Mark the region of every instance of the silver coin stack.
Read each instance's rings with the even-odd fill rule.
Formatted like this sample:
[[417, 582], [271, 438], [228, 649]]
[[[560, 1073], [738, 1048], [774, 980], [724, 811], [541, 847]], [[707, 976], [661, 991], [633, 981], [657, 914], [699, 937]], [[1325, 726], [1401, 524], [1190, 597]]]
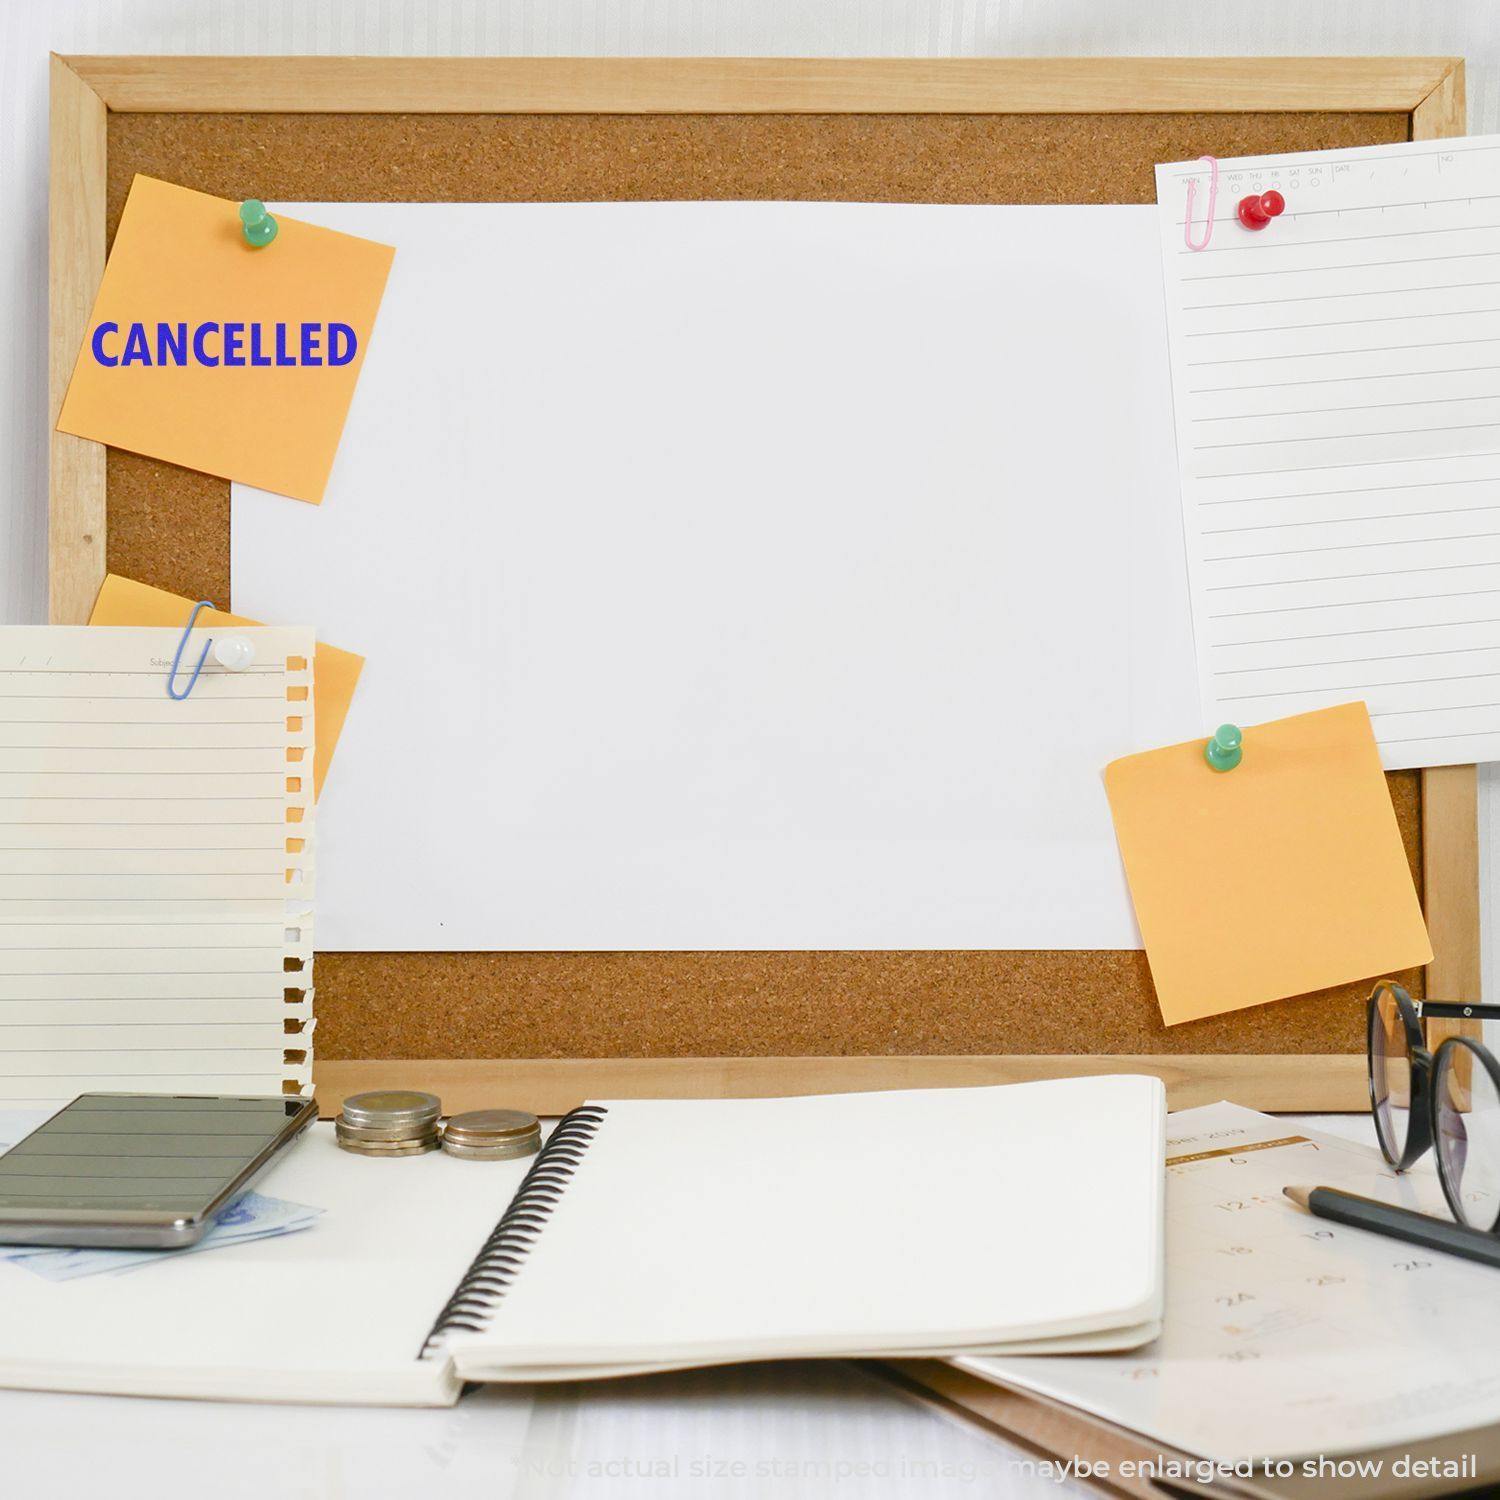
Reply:
[[420, 1155], [438, 1149], [441, 1102], [436, 1096], [422, 1092], [403, 1090], [376, 1090], [345, 1098], [342, 1112], [335, 1120], [337, 1143], [341, 1149], [365, 1156], [388, 1158]]
[[531, 1155], [539, 1149], [541, 1141], [540, 1124], [536, 1116], [523, 1111], [504, 1109], [475, 1110], [454, 1116], [449, 1120], [443, 1135], [442, 1146], [445, 1153], [464, 1159], [479, 1160], [505, 1160]]

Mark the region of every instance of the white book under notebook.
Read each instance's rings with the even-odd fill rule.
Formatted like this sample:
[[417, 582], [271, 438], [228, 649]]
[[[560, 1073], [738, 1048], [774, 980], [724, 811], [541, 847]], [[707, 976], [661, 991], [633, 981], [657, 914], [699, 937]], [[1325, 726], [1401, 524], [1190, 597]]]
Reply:
[[[167, 678], [181, 634], [178, 630], [76, 627], [0, 628], [0, 1106], [62, 1101], [92, 1090], [273, 1093], [310, 1086], [313, 946], [312, 631], [266, 627], [235, 631], [254, 646], [254, 660], [242, 671], [206, 667], [182, 701], [168, 696]], [[179, 691], [209, 636], [198, 630], [186, 644]]]
[[[1397, 1494], [1391, 1463], [1403, 1444], [1425, 1459], [1447, 1434], [1475, 1434], [1459, 1451], [1473, 1454], [1480, 1430], [1500, 1425], [1500, 1314], [1493, 1268], [1311, 1216], [1284, 1197], [1288, 1185], [1323, 1185], [1451, 1220], [1430, 1156], [1405, 1175], [1392, 1172], [1375, 1147], [1320, 1134], [1223, 1101], [1172, 1115], [1168, 1136], [1166, 1224], [1171, 1287], [1159, 1340], [1135, 1352], [1083, 1361], [962, 1357], [956, 1362], [972, 1375], [1073, 1408], [1182, 1453], [1228, 1465], [1292, 1459], [1281, 1479], [1302, 1481], [1305, 1493], [1332, 1494], [1332, 1475], [1317, 1459], [1385, 1452], [1386, 1471], [1360, 1470], [1371, 1483], [1359, 1494]], [[1410, 1496], [1453, 1492], [1434, 1484], [1399, 1491]], [[1446, 1472], [1433, 1466], [1424, 1475], [1437, 1482]], [[1465, 1185], [1481, 1199], [1483, 1183]]]
[[1156, 1335], [1162, 1305], [1164, 1089], [1154, 1077], [1119, 1075], [998, 1087], [747, 1100], [629, 1101], [585, 1105], [564, 1118], [533, 1162], [474, 1163], [440, 1154], [386, 1162], [339, 1152], [326, 1126], [308, 1132], [266, 1176], [265, 1191], [326, 1209], [314, 1228], [293, 1236], [166, 1260], [124, 1276], [44, 1283], [17, 1264], [0, 1264], [0, 1385], [166, 1396], [433, 1405], [454, 1401], [462, 1382], [557, 1380], [780, 1357], [1095, 1350], [1134, 1347]]

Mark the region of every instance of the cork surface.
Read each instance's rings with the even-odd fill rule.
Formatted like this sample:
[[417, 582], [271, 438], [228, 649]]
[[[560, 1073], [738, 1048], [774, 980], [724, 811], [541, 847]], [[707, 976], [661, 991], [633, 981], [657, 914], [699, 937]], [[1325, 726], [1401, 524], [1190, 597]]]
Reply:
[[[110, 114], [108, 122], [110, 236], [137, 171], [233, 199], [441, 201], [740, 198], [1061, 203], [1152, 202], [1155, 161], [1376, 144], [1408, 138], [1407, 114], [687, 116], [268, 115]], [[319, 954], [317, 1047], [322, 1058], [642, 1057], [1056, 1053], [1329, 1053], [1361, 1050], [1364, 984], [1166, 1030], [1161, 1024], [1144, 954], [1127, 952]], [[108, 461], [110, 571], [229, 605], [229, 485], [153, 460], [111, 450]], [[1387, 779], [1420, 889], [1419, 777], [1402, 772]], [[1420, 994], [1420, 970], [1404, 978]]]

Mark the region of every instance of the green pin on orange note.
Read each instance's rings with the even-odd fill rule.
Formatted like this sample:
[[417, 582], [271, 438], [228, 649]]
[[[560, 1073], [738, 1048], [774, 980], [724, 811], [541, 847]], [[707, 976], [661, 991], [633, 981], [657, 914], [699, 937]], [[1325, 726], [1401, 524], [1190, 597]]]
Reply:
[[279, 227], [275, 218], [269, 213], [261, 200], [251, 199], [240, 203], [239, 214], [246, 243], [253, 248], [262, 248], [275, 239]]
[[1232, 770], [1240, 764], [1242, 757], [1242, 731], [1234, 724], [1223, 724], [1206, 743], [1204, 753], [1207, 763], [1213, 770], [1222, 772]]

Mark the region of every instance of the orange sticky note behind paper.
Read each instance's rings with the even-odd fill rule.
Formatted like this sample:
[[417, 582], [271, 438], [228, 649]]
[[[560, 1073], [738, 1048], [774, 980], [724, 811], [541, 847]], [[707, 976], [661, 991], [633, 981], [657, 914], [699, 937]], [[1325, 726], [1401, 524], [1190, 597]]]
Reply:
[[[315, 704], [314, 795], [320, 793], [364, 663], [362, 656], [317, 642], [313, 662]], [[101, 626], [166, 627], [181, 629], [186, 623], [196, 601], [112, 574], [106, 576], [90, 615], [89, 624]], [[253, 626], [265, 623], [210, 608], [199, 614], [195, 628], [213, 624]]]
[[1246, 729], [1240, 766], [1218, 773], [1204, 761], [1205, 738], [1124, 758], [1106, 767], [1105, 786], [1164, 1022], [1175, 1024], [1425, 964], [1433, 955], [1365, 706], [1356, 702]]
[[246, 245], [236, 203], [139, 175], [132, 185], [59, 418], [58, 430], [315, 503], [322, 499], [393, 258], [393, 248], [277, 215], [279, 234], [262, 249]]

